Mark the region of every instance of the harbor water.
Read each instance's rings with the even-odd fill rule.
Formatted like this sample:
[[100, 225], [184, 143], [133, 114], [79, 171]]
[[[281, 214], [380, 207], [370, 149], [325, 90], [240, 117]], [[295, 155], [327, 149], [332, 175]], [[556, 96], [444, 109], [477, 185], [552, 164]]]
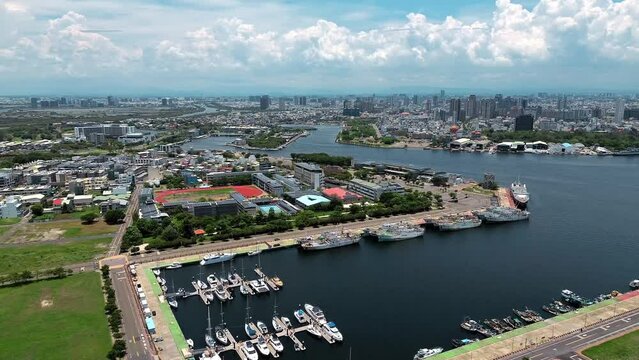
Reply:
[[[308, 137], [272, 154], [285, 156], [293, 152], [326, 152], [330, 154], [354, 156], [355, 160], [397, 163], [453, 172], [479, 179], [487, 172], [492, 172], [503, 186], [520, 177], [531, 193], [531, 221], [482, 227], [461, 232], [445, 233], [427, 232], [423, 238], [391, 243], [361, 242], [357, 245], [306, 254], [293, 248], [262, 253], [259, 260], [266, 275], [278, 275], [286, 284], [276, 295], [279, 313], [295, 321], [292, 313], [300, 304], [309, 303], [320, 306], [330, 320], [335, 321], [346, 339], [342, 345], [330, 345], [307, 334], [298, 335], [306, 343], [307, 351], [295, 353], [289, 339], [282, 339], [285, 348], [283, 359], [348, 359], [350, 348], [354, 359], [411, 359], [419, 347], [450, 347], [450, 339], [471, 336], [458, 327], [466, 315], [478, 320], [511, 315], [513, 308], [529, 307], [541, 311], [540, 307], [554, 299], [559, 299], [561, 290], [567, 288], [589, 298], [615, 289], [626, 291], [630, 280], [639, 277], [636, 255], [639, 250], [637, 212], [639, 193], [639, 159], [630, 157], [597, 157], [522, 155], [492, 155], [484, 153], [454, 153], [416, 149], [385, 149], [358, 147], [333, 143], [339, 127], [321, 126]], [[187, 338], [192, 338], [198, 347], [203, 347], [207, 320], [206, 307], [197, 296], [181, 301], [175, 315]], [[195, 265], [165, 272], [169, 287], [191, 289], [191, 278], [221, 272], [220, 264], [202, 267]], [[246, 313], [246, 298], [237, 291], [234, 300], [224, 305], [225, 320], [233, 334], [244, 340], [243, 324]], [[261, 320], [270, 325], [276, 293], [249, 297], [250, 313], [254, 321]], [[227, 138], [208, 138], [185, 144], [184, 149], [224, 148]], [[258, 257], [237, 257], [232, 263], [239, 273], [242, 262], [247, 278], [256, 278], [253, 268]], [[219, 301], [210, 306], [213, 325], [220, 322]], [[225, 353], [224, 359], [233, 359], [236, 355]]]

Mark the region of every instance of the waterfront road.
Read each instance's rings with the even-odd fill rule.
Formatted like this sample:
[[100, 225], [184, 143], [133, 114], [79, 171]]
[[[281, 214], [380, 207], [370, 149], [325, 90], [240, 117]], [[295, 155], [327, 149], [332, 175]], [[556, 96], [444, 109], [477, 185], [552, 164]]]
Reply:
[[123, 236], [127, 228], [131, 225], [135, 211], [138, 209], [139, 195], [142, 189], [142, 184], [137, 184], [130, 198], [124, 222], [119, 228], [114, 237], [110, 245], [109, 250], [107, 256], [114, 256], [120, 253], [120, 249]]
[[607, 340], [633, 330], [639, 329], [639, 309], [623, 315], [623, 317], [618, 317], [606, 320], [586, 328], [582, 331], [547, 342], [543, 344], [518, 353], [500, 358], [508, 360], [521, 360], [524, 356], [532, 360], [553, 360], [557, 359], [574, 360], [586, 359], [586, 357], [578, 354], [577, 352], [593, 345]]
[[266, 242], [272, 243], [276, 239], [286, 240], [287, 239], [295, 239], [317, 235], [324, 232], [339, 231], [354, 231], [366, 228], [371, 228], [378, 227], [385, 223], [404, 221], [422, 221], [426, 217], [436, 217], [446, 214], [464, 212], [490, 206], [490, 198], [482, 196], [476, 196], [462, 199], [457, 203], [447, 203], [447, 209], [410, 214], [378, 218], [370, 218], [363, 221], [359, 221], [335, 225], [329, 225], [316, 228], [312, 227], [308, 227], [302, 230], [293, 230], [282, 233], [256, 235], [246, 239], [216, 242], [197, 245], [190, 247], [167, 250], [160, 252], [150, 253], [128, 257], [131, 262], [149, 262], [219, 251], [227, 249], [262, 244]]
[[117, 305], [122, 312], [124, 339], [127, 344], [127, 359], [138, 360], [151, 360], [155, 359], [152, 350], [153, 345], [147, 333], [142, 319], [142, 315], [136, 294], [128, 274], [126, 267], [112, 267], [110, 272], [116, 296]]

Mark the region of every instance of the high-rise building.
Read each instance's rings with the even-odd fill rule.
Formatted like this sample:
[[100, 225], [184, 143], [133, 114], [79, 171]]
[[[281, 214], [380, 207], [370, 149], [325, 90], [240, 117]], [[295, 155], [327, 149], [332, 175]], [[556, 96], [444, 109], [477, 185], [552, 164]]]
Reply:
[[33, 108], [37, 108], [38, 106], [39, 98], [33, 97], [30, 99], [31, 103], [31, 107]]
[[533, 130], [533, 125], [534, 119], [532, 115], [520, 115], [515, 118], [515, 131], [529, 131]]
[[481, 117], [484, 119], [491, 119], [495, 117], [496, 107], [495, 100], [491, 99], [482, 99], [480, 102], [480, 109]]
[[433, 96], [433, 106], [435, 107], [439, 106], [439, 100], [438, 96]]
[[470, 95], [467, 100], [465, 110], [466, 108], [466, 116], [470, 119], [476, 118], [478, 113], [477, 108], [477, 100], [476, 95]]
[[164, 98], [162, 98], [161, 101], [162, 106], [167, 106], [168, 104], [168, 99]]
[[455, 98], [457, 99], [451, 99], [449, 105], [450, 105], [449, 109], [449, 113], [452, 117], [453, 122], [457, 123], [461, 121], [462, 116], [461, 115], [461, 99]]
[[623, 98], [621, 98], [617, 100], [615, 108], [615, 116], [614, 118], [615, 122], [619, 123], [623, 122], [625, 109], [625, 102]]
[[281, 96], [278, 100], [278, 109], [280, 110], [284, 110], [285, 108], [285, 99], [282, 97]]
[[440, 90], [440, 96], [442, 100], [445, 99], [445, 90], [441, 89], [443, 90]]
[[300, 96], [299, 99], [299, 105], [302, 106], [306, 106], [307, 104], [307, 97], [305, 96]]
[[270, 98], [268, 95], [264, 95], [260, 97], [260, 108], [261, 110], [265, 110], [269, 108], [270, 104]]

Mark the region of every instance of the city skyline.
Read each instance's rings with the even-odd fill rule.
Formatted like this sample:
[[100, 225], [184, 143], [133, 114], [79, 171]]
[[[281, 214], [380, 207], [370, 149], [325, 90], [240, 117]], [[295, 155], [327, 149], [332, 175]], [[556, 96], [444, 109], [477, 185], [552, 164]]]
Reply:
[[279, 94], [422, 93], [435, 92], [442, 88], [453, 93], [585, 92], [610, 91], [633, 93], [639, 75], [634, 71], [639, 61], [639, 34], [632, 30], [639, 27], [639, 1], [583, 0], [564, 2], [545, 0], [510, 1], [506, 0], [472, 2], [464, 0], [445, 2], [425, 1], [361, 1], [344, 4], [330, 1], [320, 7], [309, 1], [294, 2], [280, 1], [253, 2], [213, 1], [198, 3], [187, 1], [133, 1], [125, 5], [98, 1], [87, 3], [59, 0], [42, 5], [34, 1], [5, 1], [0, 6], [0, 95], [93, 94], [133, 95], [243, 95], [261, 93]]

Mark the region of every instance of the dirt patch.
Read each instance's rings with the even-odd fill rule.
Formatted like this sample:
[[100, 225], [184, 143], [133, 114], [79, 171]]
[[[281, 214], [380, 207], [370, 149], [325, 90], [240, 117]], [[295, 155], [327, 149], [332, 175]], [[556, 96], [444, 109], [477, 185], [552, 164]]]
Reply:
[[43, 301], [42, 299], [40, 303], [41, 307], [42, 308], [47, 308], [52, 306], [53, 304], [53, 300], [49, 299], [44, 299]]

